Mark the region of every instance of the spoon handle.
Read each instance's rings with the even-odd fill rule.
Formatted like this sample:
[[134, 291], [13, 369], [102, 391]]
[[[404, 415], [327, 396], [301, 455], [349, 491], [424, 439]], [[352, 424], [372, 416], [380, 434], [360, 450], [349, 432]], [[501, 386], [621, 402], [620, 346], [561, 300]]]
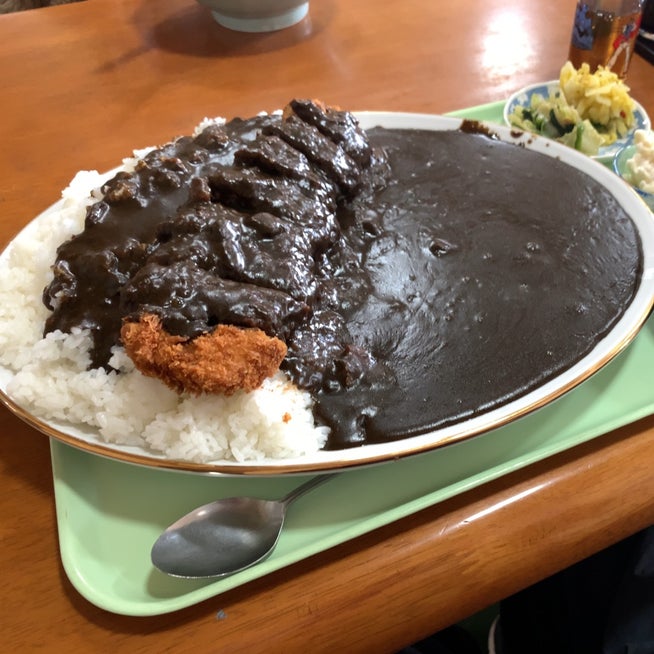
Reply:
[[279, 501], [285, 505], [289, 505], [292, 502], [311, 490], [336, 476], [336, 473], [319, 475], [300, 485], [291, 491]]

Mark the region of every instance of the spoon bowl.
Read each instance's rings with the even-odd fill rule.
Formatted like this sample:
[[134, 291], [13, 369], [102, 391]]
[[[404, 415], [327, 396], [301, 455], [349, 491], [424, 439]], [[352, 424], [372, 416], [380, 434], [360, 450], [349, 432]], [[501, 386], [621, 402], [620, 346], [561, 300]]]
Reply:
[[301, 485], [279, 500], [269, 500], [246, 497], [233, 497], [221, 499], [198, 507], [172, 524], [161, 534], [152, 547], [151, 559], [154, 566], [168, 575], [187, 578], [222, 577], [237, 573], [266, 559], [276, 546], [283, 527], [287, 510], [291, 503], [302, 495], [328, 480], [335, 475], [320, 475]]

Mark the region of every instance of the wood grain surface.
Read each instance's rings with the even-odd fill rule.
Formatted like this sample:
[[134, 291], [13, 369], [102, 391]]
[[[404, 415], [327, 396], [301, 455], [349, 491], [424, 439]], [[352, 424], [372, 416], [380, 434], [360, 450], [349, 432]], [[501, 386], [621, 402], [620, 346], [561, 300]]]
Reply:
[[[78, 169], [111, 169], [135, 148], [161, 143], [188, 131], [204, 116], [248, 115], [282, 106], [290, 97], [315, 97], [348, 109], [395, 110], [439, 113], [501, 99], [526, 84], [556, 78], [567, 53], [575, 1], [557, 0], [536, 5], [529, 0], [387, 1], [312, 0], [309, 17], [290, 29], [268, 34], [241, 34], [217, 26], [206, 9], [191, 0], [91, 0], [0, 16], [0, 247], [56, 199]], [[193, 607], [160, 617], [132, 618], [108, 613], [90, 604], [73, 589], [59, 562], [48, 440], [0, 408], [0, 522], [3, 652], [132, 652], [392, 652], [654, 522], [654, 418], [645, 419]], [[654, 67], [635, 55], [628, 78], [634, 97], [654, 116]]]

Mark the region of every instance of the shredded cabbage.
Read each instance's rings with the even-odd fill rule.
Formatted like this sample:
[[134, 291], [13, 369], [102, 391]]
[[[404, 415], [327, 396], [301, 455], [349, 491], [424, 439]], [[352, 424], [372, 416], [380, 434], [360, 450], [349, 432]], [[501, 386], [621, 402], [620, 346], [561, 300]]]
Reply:
[[510, 123], [522, 129], [554, 139], [589, 155], [597, 154], [600, 147], [608, 145], [625, 136], [635, 126], [634, 103], [628, 94], [629, 89], [614, 73], [601, 67], [591, 75], [588, 64], [582, 64], [578, 71], [568, 60], [561, 70], [558, 90], [550, 92], [548, 97], [538, 94], [531, 95], [529, 106], [517, 106], [509, 117]]

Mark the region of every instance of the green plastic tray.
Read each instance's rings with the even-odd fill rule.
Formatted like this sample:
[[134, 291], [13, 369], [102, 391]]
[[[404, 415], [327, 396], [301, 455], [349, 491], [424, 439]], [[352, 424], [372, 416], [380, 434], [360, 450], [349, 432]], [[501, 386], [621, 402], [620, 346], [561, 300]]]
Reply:
[[[129, 615], [155, 615], [182, 609], [396, 520], [510, 472], [581, 443], [654, 412], [654, 395], [647, 380], [654, 365], [654, 321], [650, 319], [630, 346], [603, 370], [552, 404], [509, 425], [469, 440], [408, 459], [345, 472], [301, 499], [291, 509], [277, 548], [269, 559], [242, 573], [218, 581], [173, 579], [157, 571], [150, 562], [150, 548], [161, 531], [176, 518], [199, 505], [218, 498], [244, 494], [270, 498], [278, 497], [305, 480], [301, 477], [253, 478], [221, 478], [139, 467], [93, 455], [52, 440], [51, 449], [60, 551], [65, 571], [75, 588], [92, 603], [111, 612]], [[503, 103], [493, 103], [454, 114], [494, 122], [501, 121]]]

